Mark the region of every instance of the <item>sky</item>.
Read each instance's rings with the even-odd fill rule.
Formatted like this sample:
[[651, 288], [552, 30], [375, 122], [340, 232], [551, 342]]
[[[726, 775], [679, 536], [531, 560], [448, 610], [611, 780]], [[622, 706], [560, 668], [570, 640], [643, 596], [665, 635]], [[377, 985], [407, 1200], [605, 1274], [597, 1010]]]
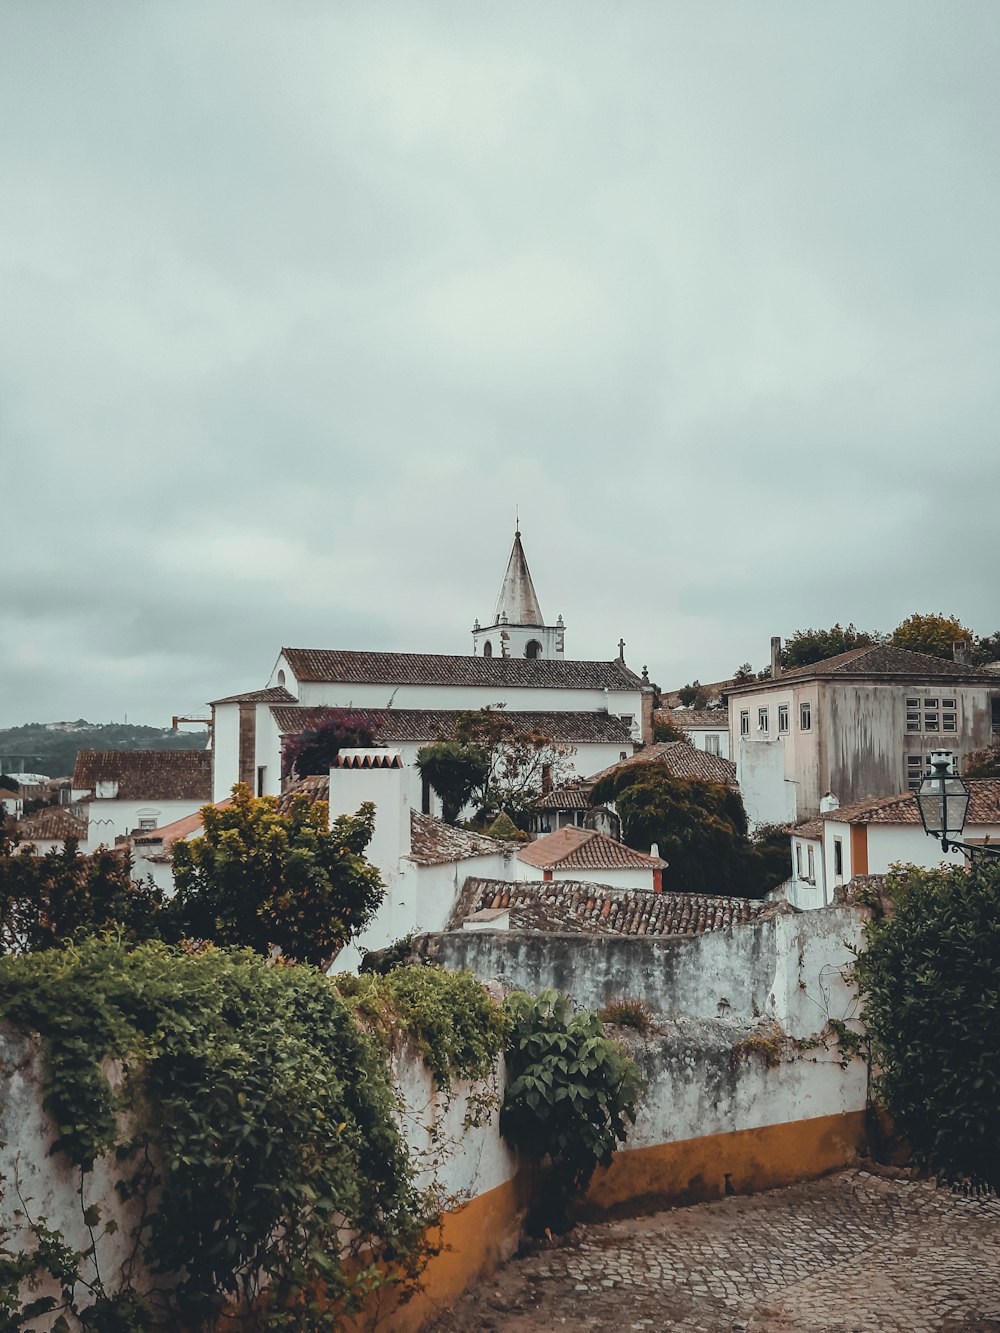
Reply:
[[612, 0], [184, 2], [7, 0], [0, 24], [0, 726], [82, 717], [161, 724], [223, 695], [264, 685], [281, 646], [469, 653], [473, 620], [491, 617], [518, 515], [544, 617], [566, 619], [568, 657], [610, 659], [623, 636], [627, 661], [667, 688], [768, 662], [770, 635], [841, 623], [890, 630], [912, 611], [953, 613], [981, 635], [1000, 627], [1000, 448], [1000, 5], [981, 3]]

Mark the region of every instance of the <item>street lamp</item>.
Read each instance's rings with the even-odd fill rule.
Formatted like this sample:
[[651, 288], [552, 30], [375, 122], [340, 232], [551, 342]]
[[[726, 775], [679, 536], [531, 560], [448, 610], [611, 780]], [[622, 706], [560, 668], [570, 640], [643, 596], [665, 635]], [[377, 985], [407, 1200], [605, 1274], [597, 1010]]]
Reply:
[[953, 751], [940, 750], [930, 754], [930, 766], [915, 795], [925, 833], [938, 839], [944, 851], [960, 850], [971, 858], [977, 856], [1000, 857], [1000, 849], [983, 845], [971, 845], [961, 841], [970, 799], [969, 788], [955, 770]]

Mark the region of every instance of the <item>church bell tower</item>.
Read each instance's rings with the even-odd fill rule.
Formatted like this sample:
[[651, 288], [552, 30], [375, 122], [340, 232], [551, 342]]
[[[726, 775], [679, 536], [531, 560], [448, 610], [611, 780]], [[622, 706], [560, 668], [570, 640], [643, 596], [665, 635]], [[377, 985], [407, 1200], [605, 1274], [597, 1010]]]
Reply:
[[482, 627], [477, 619], [473, 628], [473, 652], [476, 656], [539, 659], [563, 659], [565, 628], [561, 614], [554, 626], [545, 626], [522, 545], [520, 531], [516, 530], [507, 568], [501, 586], [491, 624]]

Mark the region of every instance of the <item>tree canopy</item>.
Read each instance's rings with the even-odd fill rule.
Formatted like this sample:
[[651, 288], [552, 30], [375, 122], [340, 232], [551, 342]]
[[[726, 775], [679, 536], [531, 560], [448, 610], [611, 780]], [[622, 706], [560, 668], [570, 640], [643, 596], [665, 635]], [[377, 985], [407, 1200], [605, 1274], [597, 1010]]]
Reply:
[[876, 635], [857, 629], [853, 623], [843, 627], [838, 623], [826, 630], [809, 629], [796, 631], [787, 640], [782, 650], [782, 665], [791, 668], [809, 665], [857, 648], [871, 645], [877, 641]]
[[100, 934], [110, 930], [126, 939], [139, 940], [156, 936], [163, 896], [150, 880], [140, 881], [132, 878], [132, 863], [126, 855], [103, 848], [88, 856], [80, 852], [73, 839], [41, 856], [17, 846], [0, 831], [0, 954], [21, 954], [37, 952], [79, 934]]
[[878, 1071], [874, 1089], [910, 1145], [916, 1160], [950, 1181], [967, 1177], [1000, 1189], [1000, 1002], [1000, 862], [979, 860], [968, 871], [963, 867], [922, 870], [911, 867], [888, 878], [892, 912], [866, 926], [866, 948], [857, 961], [856, 974], [864, 1002], [862, 1015], [871, 1041], [872, 1068]]
[[790, 875], [788, 836], [783, 834], [776, 847], [772, 839], [752, 840], [748, 835], [746, 815], [738, 791], [719, 784], [675, 777], [663, 766], [652, 763], [623, 766], [596, 783], [590, 796], [594, 804], [613, 802], [622, 822], [622, 840], [637, 850], [648, 852], [654, 842], [668, 865], [662, 877], [665, 890], [760, 897]]
[[696, 679], [678, 691], [678, 697], [681, 704], [684, 708], [701, 709], [705, 708], [709, 700], [709, 693], [706, 687], [702, 686], [699, 681]]
[[475, 792], [480, 792], [489, 775], [489, 762], [486, 752], [480, 747], [452, 739], [435, 743], [421, 748], [417, 753], [416, 762], [422, 778], [430, 785], [442, 802], [442, 814], [445, 822], [454, 823]]
[[244, 784], [237, 784], [228, 808], [202, 807], [204, 835], [175, 845], [173, 855], [176, 896], [164, 909], [173, 938], [207, 939], [221, 946], [249, 947], [266, 956], [275, 945], [287, 958], [326, 967], [342, 946], [368, 924], [382, 900], [383, 887], [379, 872], [363, 858], [374, 829], [374, 805], [365, 802], [355, 816], [339, 816], [327, 830], [328, 808], [324, 802], [311, 803], [303, 796], [294, 797], [289, 814], [280, 814], [274, 797], [255, 798]]
[[952, 658], [955, 642], [973, 646], [974, 634], [954, 616], [947, 617], [940, 613], [914, 613], [899, 624], [891, 635], [891, 642], [894, 646], [908, 650], [944, 658]]

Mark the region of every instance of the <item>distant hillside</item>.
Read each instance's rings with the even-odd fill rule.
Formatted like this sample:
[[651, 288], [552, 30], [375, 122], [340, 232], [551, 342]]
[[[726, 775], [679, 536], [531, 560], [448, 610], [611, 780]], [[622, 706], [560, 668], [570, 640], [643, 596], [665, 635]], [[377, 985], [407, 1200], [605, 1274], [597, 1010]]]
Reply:
[[0, 730], [0, 771], [11, 772], [22, 771], [39, 773], [52, 777], [70, 776], [74, 769], [77, 752], [82, 749], [132, 750], [137, 749], [171, 750], [184, 749], [204, 750], [209, 736], [206, 729], [181, 731], [121, 723], [94, 724], [80, 719], [73, 723], [46, 724], [36, 723]]

